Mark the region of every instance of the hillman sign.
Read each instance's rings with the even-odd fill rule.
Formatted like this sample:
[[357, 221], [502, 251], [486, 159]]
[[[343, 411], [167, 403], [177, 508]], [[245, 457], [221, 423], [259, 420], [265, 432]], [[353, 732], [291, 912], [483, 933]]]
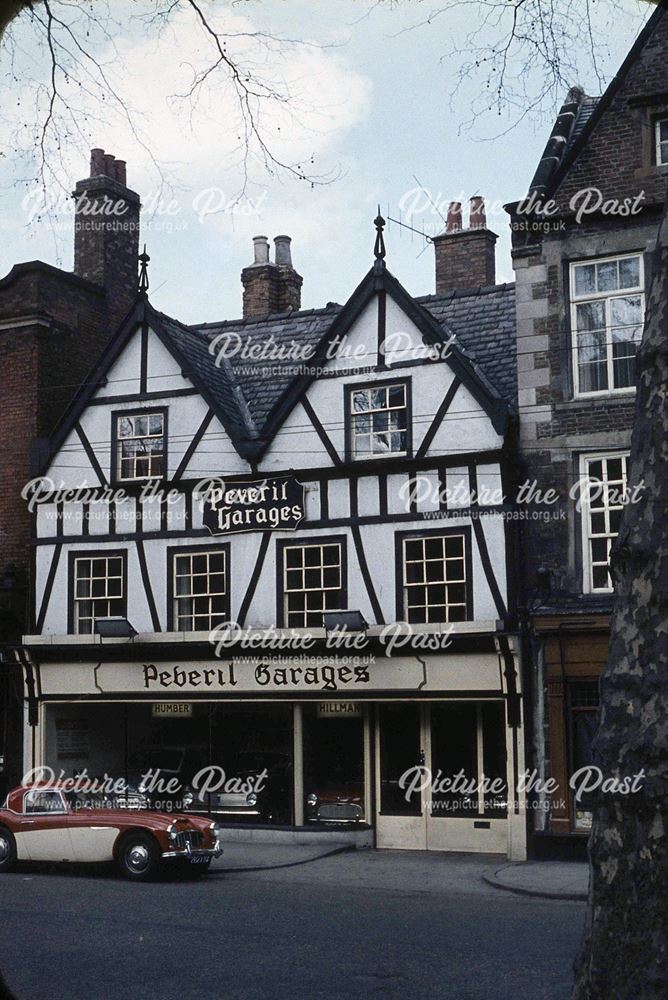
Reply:
[[238, 481], [229, 484], [211, 485], [202, 496], [203, 523], [213, 535], [270, 530], [283, 530], [294, 531], [305, 517], [304, 486], [291, 476], [280, 478]]

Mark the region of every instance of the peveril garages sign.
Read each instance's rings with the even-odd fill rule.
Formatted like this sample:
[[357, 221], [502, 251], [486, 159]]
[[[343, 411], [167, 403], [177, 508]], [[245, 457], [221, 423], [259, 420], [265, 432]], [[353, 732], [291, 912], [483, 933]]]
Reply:
[[272, 530], [294, 531], [305, 517], [304, 486], [293, 477], [277, 477], [217, 484], [213, 481], [201, 497], [203, 523], [214, 536], [242, 532]]

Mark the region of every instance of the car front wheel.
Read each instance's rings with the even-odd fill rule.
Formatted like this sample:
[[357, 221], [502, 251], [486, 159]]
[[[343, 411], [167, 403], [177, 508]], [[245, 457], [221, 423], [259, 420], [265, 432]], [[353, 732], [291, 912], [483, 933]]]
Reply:
[[156, 872], [159, 861], [159, 852], [157, 844], [149, 834], [134, 834], [129, 836], [122, 842], [118, 854], [118, 862], [121, 875], [129, 880], [138, 881], [144, 881], [150, 878]]
[[0, 873], [9, 871], [14, 867], [16, 860], [16, 845], [15, 840], [11, 832], [6, 827], [0, 827]]

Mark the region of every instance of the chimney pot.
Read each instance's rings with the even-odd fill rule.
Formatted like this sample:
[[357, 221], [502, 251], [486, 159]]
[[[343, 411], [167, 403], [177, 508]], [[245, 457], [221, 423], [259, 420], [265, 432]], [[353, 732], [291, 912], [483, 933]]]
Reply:
[[269, 246], [268, 237], [260, 235], [253, 237], [254, 251], [254, 263], [260, 265], [269, 263]]
[[479, 196], [473, 196], [470, 200], [469, 228], [486, 229], [486, 218], [485, 201], [483, 197]]
[[104, 174], [110, 178], [115, 179], [115, 170], [114, 166], [115, 158], [113, 154], [104, 154]]
[[90, 176], [92, 177], [104, 174], [105, 170], [105, 154], [103, 149], [97, 148], [91, 149], [90, 162]]
[[116, 181], [125, 186], [126, 184], [126, 161], [122, 160], [115, 160], [115, 177]]
[[291, 248], [291, 238], [286, 235], [281, 235], [274, 238], [275, 250], [275, 261], [276, 265], [280, 265], [292, 267]]
[[454, 232], [462, 230], [462, 207], [460, 202], [451, 202], [448, 209], [446, 225], [446, 232]]

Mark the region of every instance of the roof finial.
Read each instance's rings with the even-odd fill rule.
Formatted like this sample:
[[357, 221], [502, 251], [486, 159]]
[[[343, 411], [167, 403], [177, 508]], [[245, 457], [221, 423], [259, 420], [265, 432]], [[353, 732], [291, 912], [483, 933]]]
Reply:
[[146, 251], [146, 244], [144, 244], [143, 253], [138, 256], [140, 267], [138, 285], [138, 293], [144, 296], [147, 292], [149, 287], [148, 270], [148, 265], [150, 258]]
[[380, 213], [380, 205], [378, 205], [378, 214], [374, 222], [377, 233], [374, 248], [374, 255], [377, 261], [380, 261], [384, 260], [386, 253], [383, 234], [383, 230], [385, 225], [385, 220]]

